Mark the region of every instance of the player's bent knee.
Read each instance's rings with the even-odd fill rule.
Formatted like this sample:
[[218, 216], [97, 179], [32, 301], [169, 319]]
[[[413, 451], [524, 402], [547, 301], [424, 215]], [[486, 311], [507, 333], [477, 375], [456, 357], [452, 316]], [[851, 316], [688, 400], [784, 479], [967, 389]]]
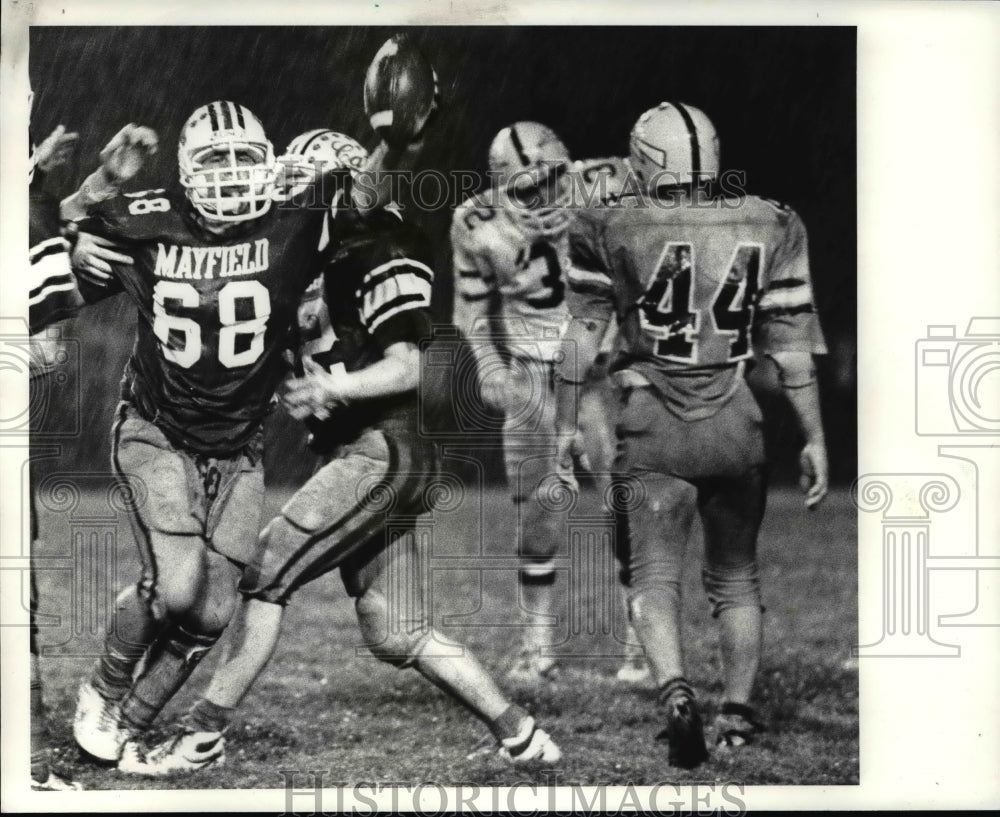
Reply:
[[292, 556], [309, 537], [309, 533], [299, 528], [283, 516], [276, 516], [261, 531], [259, 540], [260, 563], [247, 566], [239, 583], [238, 590], [243, 598], [263, 601], [268, 603], [286, 606], [295, 588], [289, 585], [287, 577], [282, 578], [282, 570]]
[[675, 582], [663, 582], [653, 586], [640, 587], [634, 585], [626, 589], [626, 601], [629, 620], [634, 626], [639, 627], [647, 620], [654, 620], [670, 615], [676, 615], [681, 603], [681, 590], [680, 581]]
[[369, 590], [356, 599], [355, 605], [360, 630], [365, 645], [376, 658], [401, 669], [412, 666], [418, 657], [431, 633], [426, 620], [421, 617], [401, 622], [399, 627], [390, 627], [387, 599], [380, 591]]
[[702, 571], [702, 583], [711, 605], [713, 617], [717, 617], [727, 609], [738, 607], [761, 607], [760, 581], [756, 560], [743, 565], [735, 566], [706, 565]]
[[195, 608], [205, 587], [205, 574], [185, 574], [168, 577], [162, 575], [156, 583], [154, 609], [161, 609], [169, 618], [177, 618], [185, 615]]

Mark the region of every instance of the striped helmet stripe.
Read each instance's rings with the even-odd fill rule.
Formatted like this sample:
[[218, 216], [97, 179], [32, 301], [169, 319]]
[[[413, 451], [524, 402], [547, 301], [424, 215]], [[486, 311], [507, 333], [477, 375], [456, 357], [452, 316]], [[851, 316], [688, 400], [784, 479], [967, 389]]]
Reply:
[[210, 103], [208, 106], [208, 110], [212, 131], [215, 132], [219, 130], [219, 125], [218, 114], [216, 108], [215, 103]]
[[237, 126], [241, 129], [246, 129], [246, 123], [244, 115], [244, 109], [242, 105], [231, 103], [233, 105], [236, 115]]
[[518, 155], [519, 160], [521, 161], [522, 165], [526, 167], [530, 164], [529, 159], [525, 152], [521, 139], [515, 127], [511, 125], [510, 130], [510, 135], [513, 146]]
[[691, 146], [692, 176], [693, 174], [692, 182], [697, 182], [701, 172], [701, 160], [697, 129], [693, 120], [690, 114], [683, 105], [675, 102], [674, 106], [681, 116], [687, 129]]
[[332, 132], [328, 130], [320, 130], [308, 139], [302, 147], [297, 153], [305, 154], [311, 146], [327, 134]]
[[219, 104], [222, 116], [223, 128], [227, 130], [233, 129], [233, 118], [230, 106], [233, 104], [225, 101]]

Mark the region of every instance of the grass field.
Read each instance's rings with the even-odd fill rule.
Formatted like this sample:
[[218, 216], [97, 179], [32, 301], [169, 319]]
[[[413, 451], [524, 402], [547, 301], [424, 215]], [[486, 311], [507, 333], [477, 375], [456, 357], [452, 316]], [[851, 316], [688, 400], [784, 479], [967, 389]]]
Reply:
[[[820, 510], [806, 514], [798, 495], [783, 489], [772, 491], [759, 549], [766, 607], [766, 643], [757, 699], [771, 728], [751, 750], [716, 756], [691, 773], [668, 766], [665, 746], [652, 740], [661, 727], [651, 691], [626, 687], [615, 680], [622, 647], [613, 634], [623, 632], [619, 606], [608, 602], [605, 582], [574, 571], [580, 560], [563, 559], [559, 582], [565, 605], [562, 671], [556, 682], [536, 694], [526, 688], [509, 690], [555, 737], [566, 753], [558, 778], [563, 783], [648, 784], [675, 781], [733, 781], [747, 784], [849, 784], [858, 782], [858, 672], [844, 663], [857, 640], [856, 513], [845, 490], [832, 494]], [[282, 643], [228, 734], [228, 765], [183, 779], [145, 781], [92, 765], [79, 757], [70, 735], [77, 683], [89, 671], [99, 648], [104, 614], [73, 588], [89, 585], [68, 576], [81, 575], [82, 554], [99, 554], [115, 524], [97, 522], [104, 496], [95, 487], [70, 514], [42, 510], [42, 534], [47, 540], [41, 554], [66, 564], [72, 535], [83, 536], [75, 546], [77, 573], [44, 571], [39, 574], [42, 613], [60, 616], [59, 625], [42, 630], [44, 689], [58, 755], [88, 789], [283, 788], [282, 769], [327, 770], [326, 782], [360, 782], [509, 784], [543, 777], [505, 767], [482, 747], [486, 746], [487, 729], [412, 671], [398, 671], [359, 652], [352, 606], [335, 574], [304, 588], [288, 609]], [[499, 674], [517, 645], [515, 575], [510, 558], [511, 507], [502, 491], [468, 492], [455, 510], [435, 522], [431, 566], [435, 626], [470, 645], [484, 662]], [[699, 541], [695, 538], [685, 579], [686, 650], [690, 675], [710, 710], [720, 691], [716, 632], [698, 578]], [[120, 524], [115, 571], [119, 585], [135, 580], [137, 564], [126, 526]], [[215, 662], [211, 654], [168, 709], [165, 718], [179, 714], [205, 686]], [[286, 492], [270, 491], [268, 512], [281, 507]], [[570, 605], [566, 585], [583, 588]], [[482, 533], [482, 555], [471, 554]], [[610, 563], [598, 557], [594, 562], [607, 572]]]

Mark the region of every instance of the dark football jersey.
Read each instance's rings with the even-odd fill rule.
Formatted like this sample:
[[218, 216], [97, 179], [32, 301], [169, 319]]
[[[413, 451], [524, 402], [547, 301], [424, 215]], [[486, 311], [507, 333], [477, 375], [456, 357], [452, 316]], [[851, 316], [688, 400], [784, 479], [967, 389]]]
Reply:
[[826, 350], [813, 302], [806, 231], [797, 213], [781, 205], [751, 195], [743, 199], [659, 200], [630, 195], [604, 206], [581, 210], [572, 228], [569, 306], [574, 316], [607, 318], [615, 313], [621, 326], [611, 369], [633, 369], [654, 386], [674, 413], [686, 420], [712, 416], [731, 395], [756, 344], [763, 352], [787, 350], [823, 354]]
[[275, 390], [285, 371], [282, 355], [301, 295], [320, 268], [317, 249], [329, 209], [275, 207], [262, 218], [236, 225], [220, 237], [203, 230], [184, 197], [158, 190], [120, 195], [100, 204], [81, 228], [121, 242], [134, 260], [133, 266], [116, 265], [112, 290], [123, 289], [138, 307], [137, 336], [123, 381], [123, 393], [179, 447], [205, 456], [230, 456], [250, 441], [271, 407]]
[[[419, 228], [403, 223], [395, 213], [383, 210], [362, 217], [353, 211], [338, 211], [331, 230], [331, 242], [335, 249], [324, 270], [321, 286], [326, 315], [320, 313], [315, 297], [300, 313], [300, 341], [305, 352], [330, 372], [340, 367], [349, 372], [359, 371], [382, 359], [385, 348], [402, 341], [418, 344], [430, 334], [430, 307], [433, 276], [429, 243]], [[310, 420], [314, 448], [323, 451], [357, 437], [364, 429], [376, 427], [402, 434], [416, 430], [417, 392], [367, 400], [340, 407], [325, 421]]]

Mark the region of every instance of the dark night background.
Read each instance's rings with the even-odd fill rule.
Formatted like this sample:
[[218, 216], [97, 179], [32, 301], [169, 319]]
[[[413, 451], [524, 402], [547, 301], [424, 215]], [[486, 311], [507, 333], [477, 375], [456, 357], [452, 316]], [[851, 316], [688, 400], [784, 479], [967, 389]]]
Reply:
[[[640, 113], [663, 100], [675, 99], [701, 107], [715, 123], [721, 142], [723, 167], [746, 171], [748, 192], [785, 201], [800, 213], [808, 229], [816, 298], [831, 354], [821, 364], [823, 407], [834, 480], [848, 483], [856, 472], [856, 209], [855, 28], [434, 27], [410, 29], [439, 74], [444, 104], [441, 117], [421, 159], [420, 167], [485, 172], [487, 146], [500, 127], [519, 119], [538, 119], [560, 134], [575, 159], [627, 154], [628, 133]], [[375, 139], [363, 115], [361, 90], [366, 67], [382, 42], [399, 28], [259, 28], [35, 28], [30, 35], [30, 74], [35, 95], [33, 133], [38, 141], [60, 123], [82, 134], [76, 160], [46, 179], [49, 190], [60, 197], [71, 192], [96, 165], [99, 150], [126, 121], [149, 125], [160, 133], [161, 150], [133, 188], [166, 186], [177, 180], [176, 143], [181, 125], [193, 109], [216, 98], [243, 102], [262, 119], [278, 154], [297, 133], [320, 126], [345, 131], [371, 147]], [[60, 470], [103, 470], [107, 461], [109, 429], [121, 371], [131, 347], [135, 307], [122, 297], [87, 311], [64, 327], [63, 334], [79, 340], [81, 378], [66, 385], [82, 394], [82, 436], [66, 445]], [[752, 378], [768, 418], [768, 435], [777, 480], [794, 476], [799, 441], [794, 420], [774, 388], [766, 366], [760, 366]], [[302, 482], [311, 469], [310, 457], [300, 456], [301, 431], [281, 413], [271, 419], [268, 464], [270, 482]], [[440, 283], [435, 306], [439, 320], [446, 321], [451, 309], [450, 251], [447, 242], [450, 210], [409, 211], [436, 239]], [[57, 431], [69, 422], [57, 412], [48, 417], [45, 428]], [[500, 459], [490, 456], [495, 475], [500, 473]]]

